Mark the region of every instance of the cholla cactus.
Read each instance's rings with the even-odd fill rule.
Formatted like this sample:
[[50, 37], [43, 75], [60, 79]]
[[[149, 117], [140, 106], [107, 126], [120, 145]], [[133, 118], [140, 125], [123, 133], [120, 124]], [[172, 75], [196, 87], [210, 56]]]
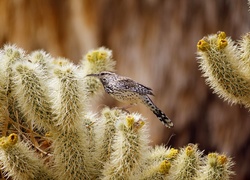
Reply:
[[201, 151], [199, 151], [196, 145], [189, 145], [179, 150], [162, 146], [149, 147], [148, 128], [144, 118], [137, 113], [129, 113], [117, 108], [111, 109], [107, 107], [103, 108], [99, 114], [92, 113], [89, 109], [91, 99], [102, 92], [102, 87], [99, 81], [90, 77], [85, 77], [89, 73], [97, 73], [101, 71], [113, 71], [115, 63], [110, 50], [103, 48], [91, 51], [84, 57], [79, 66], [75, 65], [65, 58], [54, 58], [43, 51], [36, 51], [26, 55], [23, 50], [11, 45], [6, 45], [0, 52], [0, 61], [1, 65], [0, 74], [0, 121], [2, 137], [0, 141], [0, 160], [3, 173], [7, 177], [20, 180], [35, 179], [75, 180], [86, 179], [101, 179], [105, 180], [134, 179], [214, 179], [214, 177], [224, 177], [228, 180], [232, 173], [231, 168], [232, 161], [224, 155], [208, 155], [207, 161], [203, 160]]
[[47, 180], [54, 179], [53, 175], [52, 174], [44, 164], [42, 160], [37, 157], [33, 151], [31, 151], [28, 145], [22, 142], [18, 142], [18, 136], [15, 134], [11, 134], [7, 137], [2, 137], [0, 140], [0, 161], [7, 177], [11, 177], [17, 180], [22, 179], [34, 179]]
[[201, 166], [201, 152], [198, 150], [197, 145], [189, 144], [187, 147], [183, 148], [174, 161], [173, 164], [177, 168], [174, 168], [170, 175], [175, 179], [179, 180], [184, 179], [195, 179], [198, 175], [199, 174], [198, 171]]
[[206, 78], [207, 82], [214, 90], [220, 96], [226, 100], [232, 103], [236, 103], [243, 104], [247, 107], [250, 107], [250, 81], [249, 77], [250, 69], [250, 50], [249, 52], [250, 44], [250, 35], [249, 33], [242, 37], [237, 46], [230, 38], [226, 36], [225, 32], [219, 32], [216, 34], [207, 36], [200, 40], [197, 45], [198, 51], [198, 60], [200, 64], [200, 67], [203, 73]]
[[225, 180], [230, 178], [228, 177], [234, 173], [232, 172], [227, 170], [230, 169], [233, 164], [229, 158], [224, 155], [220, 155], [217, 153], [209, 153], [205, 159], [204, 160], [206, 165], [202, 167], [201, 172], [203, 173], [200, 173], [198, 179], [203, 179], [207, 180], [212, 179], [218, 179]]
[[[211, 87], [219, 96], [233, 104], [236, 103], [245, 105], [248, 109], [250, 106], [250, 77], [249, 79], [250, 71], [250, 33], [245, 34], [240, 41], [236, 43], [229, 37], [227, 37], [225, 32], [218, 31], [218, 33], [206, 36], [198, 42], [197, 47], [198, 62], [200, 63], [200, 67], [207, 82]], [[250, 5], [250, 0], [248, 0], [248, 4]]]

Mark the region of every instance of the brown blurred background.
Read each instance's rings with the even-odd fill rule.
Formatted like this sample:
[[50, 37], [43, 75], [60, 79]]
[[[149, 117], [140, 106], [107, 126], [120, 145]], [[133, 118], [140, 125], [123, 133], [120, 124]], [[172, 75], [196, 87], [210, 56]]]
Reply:
[[[199, 39], [208, 34], [215, 33], [220, 30], [224, 31], [235, 40], [239, 39], [242, 35], [250, 31], [250, 14], [248, 10], [247, 0], [164, 0], [120, 0], [63, 0], [0, 0], [0, 43], [1, 47], [6, 43], [14, 43], [21, 47], [29, 52], [36, 49], [43, 49], [55, 56], [62, 56], [70, 59], [77, 63], [87, 51], [97, 47], [104, 46], [113, 50], [114, 58], [117, 62], [117, 72], [122, 75], [128, 76], [139, 82], [153, 88], [155, 96], [152, 100], [173, 120], [175, 127], [170, 130], [164, 127], [149, 110], [141, 105], [130, 111], [138, 111], [148, 118], [150, 129], [152, 144], [166, 143], [173, 147], [180, 147], [192, 143], [198, 143], [200, 149], [207, 153], [212, 151], [223, 152], [233, 157], [236, 164], [234, 169], [237, 175], [233, 179], [250, 179], [250, 111], [239, 105], [230, 105], [212, 93], [201, 76], [196, 59], [196, 45]], [[96, 103], [117, 106], [117, 102], [105, 95], [101, 102]]]

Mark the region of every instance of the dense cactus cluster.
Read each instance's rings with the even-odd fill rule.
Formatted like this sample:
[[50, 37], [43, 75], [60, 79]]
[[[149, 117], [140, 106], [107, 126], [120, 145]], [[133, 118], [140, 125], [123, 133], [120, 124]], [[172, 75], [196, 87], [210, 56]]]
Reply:
[[117, 108], [112, 109], [105, 107], [97, 114], [90, 111], [91, 99], [103, 92], [100, 82], [95, 78], [85, 75], [102, 71], [113, 71], [115, 62], [112, 58], [112, 52], [105, 48], [90, 51], [81, 61], [79, 65], [75, 65], [65, 58], [54, 58], [43, 51], [37, 51], [27, 54], [21, 49], [13, 45], [5, 45], [0, 52], [0, 128], [2, 137], [0, 141], [0, 161], [3, 176], [19, 180], [40, 179], [53, 180], [108, 179], [112, 180], [155, 179], [228, 179], [232, 173], [231, 168], [233, 163], [229, 157], [215, 153], [211, 153], [206, 156], [198, 149], [197, 145], [190, 144], [180, 150], [163, 146], [150, 147], [148, 128], [144, 118], [139, 113], [130, 113]]

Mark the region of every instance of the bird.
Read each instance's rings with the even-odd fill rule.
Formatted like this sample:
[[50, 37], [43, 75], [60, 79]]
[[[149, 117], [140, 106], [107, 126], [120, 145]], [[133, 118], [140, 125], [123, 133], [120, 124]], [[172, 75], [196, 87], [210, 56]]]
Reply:
[[118, 101], [132, 104], [136, 104], [141, 103], [147, 106], [156, 116], [165, 126], [169, 128], [173, 127], [173, 122], [156, 106], [150, 98], [149, 95], [154, 95], [151, 88], [148, 87], [136, 82], [130, 78], [129, 77], [121, 76], [113, 72], [107, 71], [102, 71], [102, 72], [94, 74], [89, 74], [86, 76], [91, 77], [95, 77], [99, 79], [102, 84], [105, 91], [108, 94]]

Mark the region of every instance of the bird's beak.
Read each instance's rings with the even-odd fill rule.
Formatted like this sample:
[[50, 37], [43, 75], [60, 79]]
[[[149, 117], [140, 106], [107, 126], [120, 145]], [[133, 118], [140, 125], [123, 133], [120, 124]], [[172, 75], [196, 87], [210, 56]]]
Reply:
[[89, 75], [85, 75], [88, 76], [98, 76], [98, 74], [87, 74]]

